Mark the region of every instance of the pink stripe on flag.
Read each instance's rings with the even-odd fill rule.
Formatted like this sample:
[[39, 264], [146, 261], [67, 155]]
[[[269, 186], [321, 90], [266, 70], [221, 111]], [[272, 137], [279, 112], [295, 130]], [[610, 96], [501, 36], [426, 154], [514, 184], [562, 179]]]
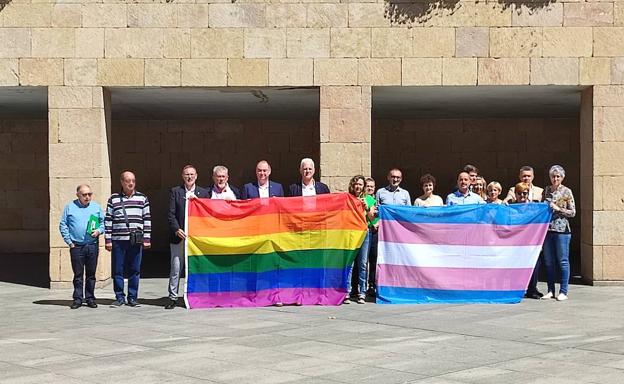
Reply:
[[285, 289], [281, 289], [275, 289], [256, 291], [248, 291], [187, 293], [187, 300], [190, 308], [237, 307], [257, 307], [270, 306], [280, 302], [286, 305], [290, 304], [301, 305], [341, 305], [347, 293], [345, 289], [323, 288], [295, 288]]
[[419, 267], [383, 264], [377, 266], [377, 286], [385, 286], [411, 288], [419, 288], [449, 290], [486, 290], [494, 291], [525, 290], [534, 268], [457, 268]]
[[380, 228], [380, 241], [399, 243], [419, 244], [454, 245], [483, 246], [516, 246], [541, 245], [548, 227], [547, 223], [507, 226], [488, 224], [452, 224], [414, 223], [391, 220], [384, 220]]

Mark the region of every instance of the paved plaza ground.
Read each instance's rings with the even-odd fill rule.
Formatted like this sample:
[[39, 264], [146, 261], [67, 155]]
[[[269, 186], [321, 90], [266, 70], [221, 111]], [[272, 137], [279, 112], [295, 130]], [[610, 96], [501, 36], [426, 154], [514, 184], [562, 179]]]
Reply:
[[97, 291], [100, 308], [69, 310], [72, 293], [0, 282], [0, 383], [314, 383], [421, 383], [438, 384], [471, 383], [624, 383], [624, 287], [572, 286], [568, 302], [526, 300], [516, 305], [398, 305], [352, 304], [339, 307], [299, 307], [293, 306], [250, 309], [164, 310], [167, 281], [163, 279], [144, 279], [141, 283], [141, 307], [109, 308], [113, 295], [111, 286]]

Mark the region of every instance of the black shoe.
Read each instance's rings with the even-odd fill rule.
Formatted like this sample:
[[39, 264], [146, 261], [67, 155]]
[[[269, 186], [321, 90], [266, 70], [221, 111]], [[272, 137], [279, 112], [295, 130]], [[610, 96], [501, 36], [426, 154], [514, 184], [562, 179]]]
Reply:
[[540, 297], [538, 298], [541, 298], [545, 295], [539, 291], [534, 292]]
[[112, 302], [110, 306], [113, 308], [115, 308], [123, 306], [125, 304], [125, 300], [123, 299], [116, 299], [116, 300]]
[[538, 300], [541, 298], [537, 293], [525, 293], [524, 297]]
[[177, 300], [170, 300], [170, 302], [163, 308], [168, 309], [174, 309], [177, 305]]
[[88, 307], [91, 308], [97, 308], [98, 306], [95, 301], [88, 301], [87, 304]]
[[82, 302], [77, 300], [74, 300], [71, 306], [69, 307], [72, 309], [77, 309], [81, 307], [82, 306]]
[[128, 299], [127, 304], [127, 305], [131, 307], [135, 307], [138, 306], [138, 303], [136, 299]]

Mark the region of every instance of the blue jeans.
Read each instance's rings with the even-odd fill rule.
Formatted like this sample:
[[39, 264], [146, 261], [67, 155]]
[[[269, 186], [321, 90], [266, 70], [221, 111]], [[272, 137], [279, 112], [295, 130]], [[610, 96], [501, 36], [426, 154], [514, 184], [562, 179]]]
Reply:
[[120, 301], [125, 300], [124, 289], [124, 272], [127, 272], [128, 280], [128, 300], [136, 300], [138, 296], [138, 291], [140, 276], [140, 267], [141, 263], [143, 246], [141, 244], [132, 246], [128, 240], [112, 240], [112, 259], [111, 263], [112, 267], [113, 285], [116, 299]]
[[569, 246], [571, 238], [571, 234], [548, 231], [545, 239], [543, 248], [544, 256], [544, 262], [547, 272], [547, 277], [548, 291], [555, 294], [555, 263], [558, 265], [561, 273], [560, 292], [567, 295], [568, 289], [568, 284], [570, 275], [569, 258]]
[[[70, 249], [70, 254], [72, 269], [74, 274], [73, 281], [74, 292], [73, 293], [73, 300], [82, 302], [84, 298], [88, 303], [95, 300], [94, 292], [96, 281], [96, 272], [98, 256], [98, 243], [77, 245]], [[84, 296], [83, 293], [83, 286], [84, 288]]]
[[[370, 231], [367, 231], [364, 240], [356, 258], [355, 257], [354, 266], [350, 270], [347, 281], [349, 286], [350, 284], [351, 286], [352, 274], [353, 269], [356, 269], [358, 274], [358, 297], [365, 297], [366, 293], [367, 275], [367, 265], [368, 257], [370, 246], [370, 241], [371, 235]], [[355, 291], [353, 286], [350, 291], [352, 295]]]

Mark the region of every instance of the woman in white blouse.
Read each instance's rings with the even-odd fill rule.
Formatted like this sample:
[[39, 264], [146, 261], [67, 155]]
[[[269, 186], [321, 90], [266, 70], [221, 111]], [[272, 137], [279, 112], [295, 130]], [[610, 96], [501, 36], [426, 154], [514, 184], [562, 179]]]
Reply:
[[433, 194], [434, 189], [436, 184], [435, 178], [430, 174], [426, 174], [421, 177], [420, 182], [423, 190], [423, 194], [414, 201], [414, 206], [424, 207], [439, 206], [443, 206], [444, 204], [442, 199], [440, 196]]

